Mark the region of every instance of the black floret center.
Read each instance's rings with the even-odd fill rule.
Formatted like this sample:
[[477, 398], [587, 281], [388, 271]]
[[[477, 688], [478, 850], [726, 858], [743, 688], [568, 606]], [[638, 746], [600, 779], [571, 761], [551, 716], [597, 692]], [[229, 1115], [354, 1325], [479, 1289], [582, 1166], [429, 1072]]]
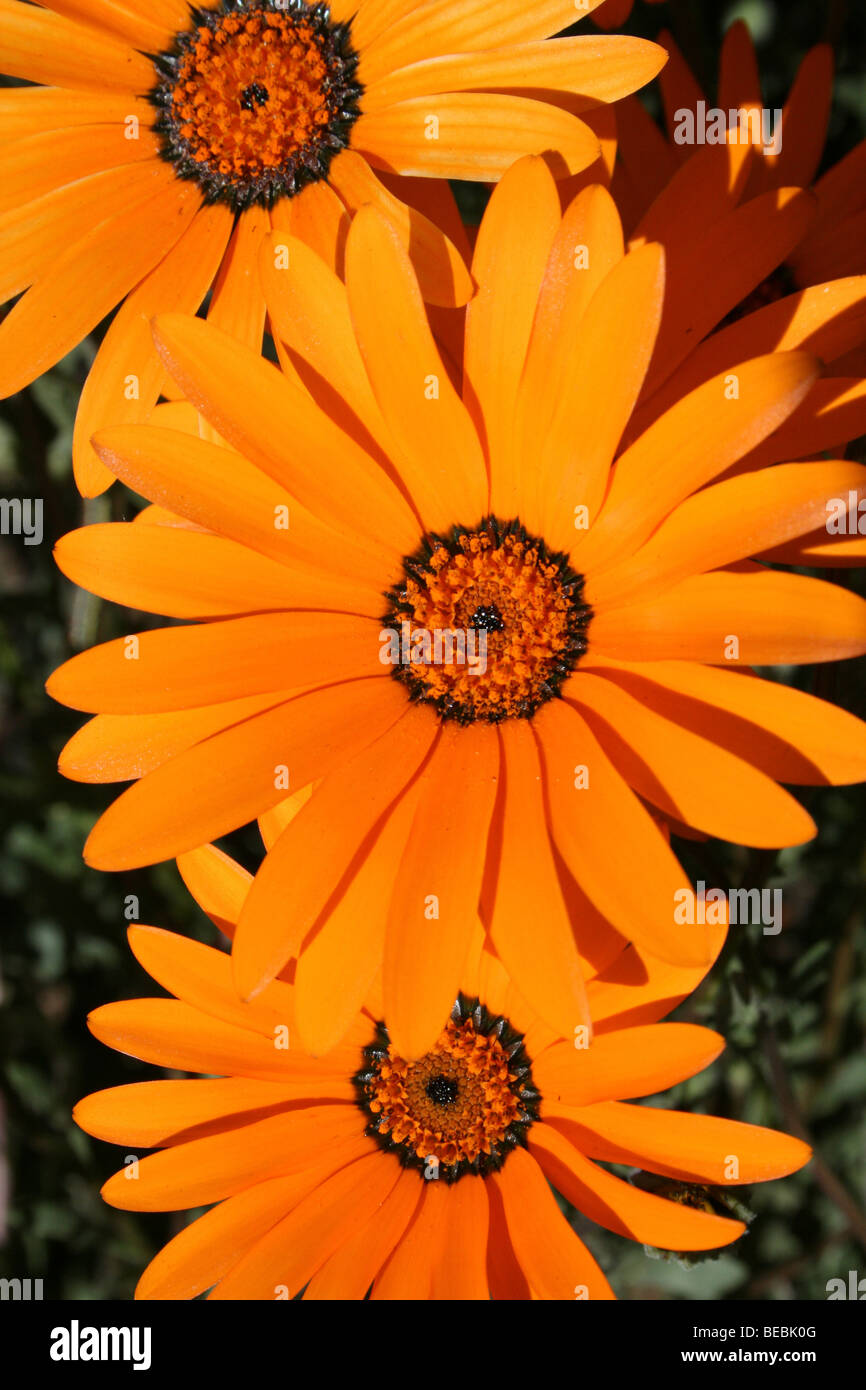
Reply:
[[254, 82], [242, 90], [240, 103], [242, 108], [251, 111], [256, 105], [261, 106], [265, 105], [269, 99], [269, 93], [266, 87], [260, 83]]
[[449, 1078], [442, 1075], [435, 1075], [429, 1079], [425, 1088], [427, 1096], [437, 1105], [452, 1105], [456, 1102], [458, 1095], [458, 1084], [453, 1078]]
[[479, 606], [472, 615], [469, 624], [471, 628], [488, 632], [498, 632], [503, 630], [505, 625], [501, 613], [495, 604]]

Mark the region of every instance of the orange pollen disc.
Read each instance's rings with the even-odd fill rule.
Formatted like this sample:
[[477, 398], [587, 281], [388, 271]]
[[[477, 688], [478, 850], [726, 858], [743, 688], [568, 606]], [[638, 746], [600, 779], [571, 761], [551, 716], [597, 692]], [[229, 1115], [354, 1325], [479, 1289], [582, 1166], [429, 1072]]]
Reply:
[[163, 137], [163, 152], [182, 176], [200, 182], [208, 200], [228, 200], [237, 210], [256, 202], [267, 206], [326, 174], [331, 156], [346, 145], [361, 91], [353, 79], [358, 60], [349, 43], [347, 25], [333, 25], [325, 5], [308, 5], [302, 0], [238, 0], [221, 10], [194, 11], [195, 28], [177, 36], [174, 51], [155, 60], [161, 80], [150, 97], [163, 110], [155, 125]]
[[441, 716], [467, 723], [479, 718], [493, 723], [509, 717], [530, 717], [543, 702], [555, 695], [586, 649], [586, 630], [592, 611], [582, 602], [583, 578], [571, 570], [566, 555], [549, 551], [542, 541], [526, 534], [518, 522], [503, 524], [491, 517], [475, 530], [456, 529], [450, 538], [431, 537], [405, 564], [404, 580], [387, 595], [392, 605], [382, 622], [387, 633], [395, 632], [400, 642], [390, 644], [400, 660], [392, 660], [393, 674], [407, 685], [412, 699], [433, 704]]
[[258, 12], [248, 16], [227, 16], [216, 31], [199, 27], [197, 42], [182, 65], [175, 91], [174, 107], [194, 160], [216, 160], [221, 173], [247, 176], [278, 165], [310, 143], [319, 128], [328, 124], [331, 115], [322, 85], [328, 70], [311, 27], [288, 16]]
[[531, 1075], [522, 1040], [502, 1018], [495, 1019], [476, 1002], [460, 998], [448, 1024], [428, 1054], [410, 1063], [394, 1052], [383, 1025], [379, 1025], [377, 1042], [365, 1050], [365, 1068], [355, 1078], [361, 1104], [371, 1122], [368, 1130], [384, 1148], [397, 1152], [404, 1164], [421, 1169], [427, 1178], [444, 1177], [451, 1182], [468, 1172], [485, 1174], [500, 1167], [508, 1152], [519, 1142], [536, 1116], [539, 1097], [532, 1088]]

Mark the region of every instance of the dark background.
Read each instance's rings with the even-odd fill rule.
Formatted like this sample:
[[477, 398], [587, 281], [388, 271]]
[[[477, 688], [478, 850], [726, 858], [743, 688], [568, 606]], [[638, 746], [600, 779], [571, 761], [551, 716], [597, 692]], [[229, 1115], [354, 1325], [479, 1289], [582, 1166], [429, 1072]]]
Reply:
[[[101, 1182], [123, 1162], [123, 1151], [91, 1140], [75, 1128], [69, 1114], [77, 1098], [101, 1087], [155, 1076], [156, 1071], [97, 1045], [84, 1027], [87, 1012], [104, 1001], [154, 992], [125, 946], [124, 899], [138, 895], [141, 920], [212, 939], [213, 930], [190, 901], [172, 864], [118, 876], [87, 870], [79, 853], [87, 832], [110, 798], [108, 789], [64, 782], [56, 772], [57, 754], [82, 718], [49, 702], [42, 688], [47, 674], [72, 652], [148, 623], [71, 587], [53, 568], [50, 551], [55, 538], [85, 521], [129, 518], [138, 504], [118, 486], [99, 501], [83, 504], [73, 486], [68, 455], [75, 404], [100, 334], [96, 334], [33, 387], [0, 406], [0, 495], [44, 498], [45, 541], [29, 548], [17, 537], [0, 538], [3, 614], [0, 629], [0, 717], [3, 741], [0, 870], [2, 973], [0, 1132], [0, 1277], [43, 1278], [45, 1298], [128, 1298], [147, 1259], [184, 1221], [183, 1215], [132, 1215], [107, 1208], [97, 1194]], [[709, 1071], [665, 1096], [663, 1102], [787, 1129], [810, 1139], [817, 1157], [805, 1172], [780, 1182], [738, 1191], [755, 1215], [746, 1237], [720, 1257], [657, 1258], [577, 1217], [575, 1222], [623, 1299], [824, 1299], [828, 1279], [866, 1271], [866, 927], [864, 923], [864, 788], [806, 790], [802, 797], [821, 829], [815, 842], [777, 855], [715, 843], [678, 845], [691, 876], [716, 884], [783, 887], [786, 930], [778, 937], [763, 937], [759, 927], [735, 929], [721, 964], [679, 1014], [722, 1031], [728, 1051]], [[685, 0], [650, 7], [637, 0], [628, 31], [652, 37], [667, 23], [712, 97], [721, 33], [735, 16], [747, 19], [758, 45], [766, 105], [781, 106], [800, 59], [811, 44], [831, 37], [838, 53], [836, 96], [824, 168], [866, 135], [866, 5], [836, 0], [756, 0], [737, 5]], [[866, 711], [862, 662], [772, 673], [862, 714]], [[252, 865], [256, 844], [249, 833], [231, 847]], [[834, 578], [866, 592], [862, 576], [836, 570]], [[866, 460], [863, 440], [848, 452]]]

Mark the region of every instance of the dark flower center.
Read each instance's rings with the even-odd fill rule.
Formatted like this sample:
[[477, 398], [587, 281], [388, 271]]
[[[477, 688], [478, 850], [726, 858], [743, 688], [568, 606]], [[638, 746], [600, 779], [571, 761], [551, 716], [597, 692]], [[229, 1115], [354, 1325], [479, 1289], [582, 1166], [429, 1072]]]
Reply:
[[241, 94], [241, 106], [246, 110], [253, 110], [256, 105], [265, 105], [269, 99], [268, 89], [259, 83], [253, 83], [244, 89]]
[[394, 1052], [385, 1024], [377, 1024], [375, 1041], [363, 1050], [364, 1064], [354, 1078], [359, 1106], [369, 1121], [366, 1132], [385, 1150], [395, 1153], [402, 1164], [420, 1170], [427, 1179], [443, 1178], [450, 1183], [468, 1174], [484, 1175], [498, 1170], [516, 1145], [524, 1145], [527, 1132], [537, 1118], [541, 1097], [534, 1087], [523, 1038], [503, 1016], [492, 1016], [478, 1000], [459, 996], [448, 1024], [428, 1054], [410, 1063]]
[[172, 49], [155, 57], [157, 81], [149, 96], [159, 113], [154, 126], [162, 140], [161, 153], [182, 178], [198, 182], [207, 202], [225, 201], [237, 212], [255, 204], [270, 206], [281, 196], [292, 196], [308, 184], [326, 177], [333, 156], [347, 146], [351, 127], [359, 113], [360, 87], [356, 80], [358, 57], [350, 43], [350, 23], [333, 24], [327, 6], [298, 0], [225, 0], [217, 9], [193, 8], [190, 28], [177, 34]]
[[386, 596], [390, 606], [382, 620], [384, 634], [399, 636], [399, 660], [391, 658], [392, 675], [406, 685], [411, 700], [433, 705], [440, 716], [463, 723], [531, 717], [543, 703], [556, 696], [586, 650], [591, 609], [583, 600], [584, 578], [572, 569], [567, 554], [550, 550], [542, 539], [528, 534], [517, 520], [503, 522], [492, 516], [473, 529], [457, 526], [446, 536], [428, 535], [415, 553], [404, 560], [402, 578]]
[[504, 623], [501, 615], [495, 604], [491, 604], [478, 607], [470, 618], [470, 626], [478, 630], [489, 632], [501, 632], [504, 628]]
[[434, 1075], [426, 1084], [426, 1094], [435, 1104], [441, 1106], [452, 1105], [456, 1102], [458, 1094], [458, 1084], [454, 1079], [439, 1075]]

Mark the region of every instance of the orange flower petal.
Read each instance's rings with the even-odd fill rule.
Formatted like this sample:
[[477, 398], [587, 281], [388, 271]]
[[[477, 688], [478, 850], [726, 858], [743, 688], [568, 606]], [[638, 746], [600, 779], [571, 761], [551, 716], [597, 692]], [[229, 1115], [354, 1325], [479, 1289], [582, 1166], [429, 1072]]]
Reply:
[[641, 544], [678, 502], [719, 475], [782, 424], [804, 397], [819, 372], [819, 363], [809, 354], [798, 352], [765, 355], [739, 366], [734, 376], [736, 395], [729, 374], [722, 373], [687, 395], [644, 432], [619, 458], [599, 521], [571, 547], [576, 566], [586, 575]]
[[[351, 219], [343, 202], [330, 184], [322, 181], [308, 185], [292, 198], [281, 198], [271, 211], [271, 222], [275, 231], [289, 235], [305, 244], [333, 273], [342, 274], [345, 241]], [[331, 165], [329, 178], [345, 153], [341, 151]]]
[[800, 404], [774, 433], [743, 456], [730, 472], [743, 472], [795, 458], [815, 458], [823, 451], [838, 451], [839, 441], [853, 439], [866, 431], [866, 380], [841, 377], [837, 379], [820, 379], [814, 383]]
[[445, 1204], [445, 1231], [440, 1257], [433, 1267], [430, 1298], [434, 1301], [489, 1301], [487, 1274], [487, 1244], [489, 1221], [488, 1183], [484, 1178], [468, 1176], [453, 1187]]
[[682, 365], [648, 401], [636, 411], [629, 425], [628, 438], [635, 437], [683, 396], [712, 377], [760, 354], [804, 349], [828, 363], [860, 344], [866, 336], [866, 276], [851, 276], [826, 284], [820, 284], [785, 297], [716, 331], [693, 351]]
[[342, 1156], [331, 1154], [299, 1173], [263, 1181], [226, 1199], [183, 1229], [159, 1251], [143, 1272], [135, 1293], [136, 1300], [192, 1299], [214, 1285], [264, 1235], [342, 1162]]
[[536, 1160], [522, 1148], [516, 1148], [493, 1179], [503, 1199], [509, 1235], [517, 1258], [535, 1295], [544, 1300], [572, 1301], [576, 1299], [611, 1300], [614, 1295], [603, 1273], [585, 1246], [566, 1221]]
[[208, 618], [298, 608], [360, 614], [373, 618], [382, 605], [381, 592], [317, 570], [294, 569], [258, 554], [232, 540], [178, 527], [130, 526], [127, 522], [89, 525], [62, 538], [54, 550], [55, 559], [62, 572], [81, 587], [126, 607], [176, 618]]
[[[172, 999], [148, 998], [101, 1006], [89, 1015], [88, 1027], [101, 1042], [155, 1065], [207, 1075], [222, 1074], [276, 1083], [312, 1099], [333, 1097], [336, 1111], [346, 1113], [335, 1103], [351, 1100], [351, 1090], [344, 1077], [306, 1058], [300, 1066], [297, 1058], [275, 1048], [275, 1033], [254, 1032], [205, 1014], [197, 1007]], [[289, 1027], [290, 1019], [286, 1016], [278, 1026]], [[361, 1118], [353, 1107], [356, 1123]], [[278, 1162], [271, 1171], [279, 1171]]]
[[425, 771], [420, 801], [405, 854], [397, 867], [389, 912], [383, 972], [384, 997], [390, 1035], [396, 1052], [408, 1060], [424, 1055], [444, 1027], [457, 992], [476, 923], [488, 831], [493, 811], [499, 765], [498, 741], [493, 727], [477, 722], [466, 728], [446, 724]]
[[[381, 565], [417, 545], [417, 524], [403, 499], [378, 464], [333, 423], [308, 395], [248, 347], [198, 319], [167, 314], [155, 321], [155, 338], [166, 365], [187, 396], [226, 441], [289, 490], [300, 503], [360, 548], [381, 556]], [[333, 476], [340, 475], [340, 488], [333, 487]], [[328, 460], [328, 468], [321, 467], [323, 457]]]
[[329, 1257], [314, 1275], [304, 1293], [304, 1300], [328, 1301], [363, 1300], [374, 1280], [400, 1243], [418, 1206], [423, 1185], [413, 1170], [403, 1170], [389, 1194], [370, 1220], [358, 1227]]
[[473, 284], [462, 255], [441, 229], [416, 209], [410, 208], [386, 188], [364, 159], [352, 150], [344, 150], [332, 164], [329, 177], [352, 214], [367, 202], [378, 208], [398, 234], [415, 270], [422, 295], [427, 302], [448, 307], [463, 306], [473, 293]]
[[124, 138], [124, 126], [117, 123], [103, 123], [35, 133], [12, 142], [4, 150], [4, 186], [0, 193], [0, 215], [39, 198], [62, 186], [105, 170], [156, 158], [159, 148], [156, 138], [148, 129], [140, 131], [137, 139]]
[[5, 364], [0, 376], [0, 395], [11, 395], [53, 365], [76, 345], [176, 243], [198, 207], [198, 194], [193, 185], [179, 183], [168, 166], [156, 159], [130, 167], [142, 179], [130, 201], [102, 218], [79, 240], [71, 239], [53, 262], [39, 264], [39, 278], [0, 324], [0, 359]]
[[295, 500], [291, 490], [270, 478], [242, 455], [174, 428], [174, 416], [169, 429], [153, 425], [115, 426], [93, 436], [99, 459], [130, 487], [198, 527], [214, 531], [285, 565], [308, 566], [338, 575], [348, 584], [373, 582], [381, 585], [382, 559], [334, 531]]
[[709, 929], [711, 961], [700, 967], [671, 966], [631, 947], [620, 953], [616, 960], [587, 985], [587, 992], [596, 1036], [615, 1029], [656, 1022], [665, 1017], [688, 995], [693, 992], [712, 966], [726, 939], [727, 926]]
[[204, 1129], [220, 1121], [222, 1129], [234, 1122], [248, 1123], [265, 1117], [268, 1111], [286, 1107], [293, 1101], [311, 1096], [311, 1086], [308, 1078], [297, 1081], [256, 1081], [246, 1078], [153, 1081], [115, 1087], [92, 1094], [78, 1103], [73, 1112], [74, 1121], [88, 1133], [107, 1142], [145, 1148], [161, 1147], [199, 1137]]
[[519, 719], [501, 728], [502, 769], [504, 776], [501, 842], [495, 873], [495, 895], [489, 929], [491, 938], [498, 955], [536, 1013], [560, 1033], [571, 1037], [576, 1025], [590, 1023], [580, 961], [575, 936], [580, 937], [580, 923], [571, 923], [562, 894], [547, 828], [539, 753], [530, 728]]
[[290, 691], [276, 693], [271, 692], [228, 702], [154, 715], [99, 715], [90, 720], [70, 739], [61, 752], [58, 764], [61, 774], [74, 781], [104, 783], [130, 780], [143, 776], [167, 760], [220, 730], [282, 702], [290, 696]]
[[[295, 955], [334, 891], [392, 805], [412, 779], [438, 736], [436, 722], [428, 711], [407, 707], [400, 720], [352, 759], [345, 760], [323, 781], [267, 854], [256, 875], [239, 922], [233, 950], [235, 979], [239, 993], [248, 997], [277, 975], [290, 957]], [[327, 846], [328, 872], [324, 872], [323, 846]]]
[[478, 290], [466, 310], [463, 394], [486, 446], [491, 472], [491, 509], [502, 515], [510, 516], [517, 512], [516, 467], [512, 461], [512, 414], [545, 267], [561, 215], [556, 185], [543, 159], [528, 155], [507, 171], [493, 192], [479, 231], [472, 262], [472, 274]]
[[385, 1266], [376, 1278], [370, 1301], [430, 1301], [434, 1272], [441, 1255], [447, 1229], [448, 1205], [453, 1190], [437, 1180], [421, 1184], [420, 1199], [411, 1223]]
[[117, 89], [133, 94], [146, 91], [153, 86], [154, 72], [150, 60], [127, 44], [93, 27], [80, 24], [44, 9], [10, 0], [0, 0], [0, 26], [2, 30], [3, 70], [8, 75], [47, 85], [98, 90]]
[[768, 165], [777, 183], [807, 187], [812, 183], [822, 159], [826, 140], [833, 92], [833, 50], [829, 44], [819, 44], [809, 50], [799, 68], [782, 113], [781, 123], [784, 134], [783, 146], [778, 156], [768, 158]]
[[[182, 236], [161, 261], [121, 305], [105, 337], [83, 387], [76, 416], [73, 443], [73, 462], [77, 484], [83, 496], [96, 496], [112, 483], [114, 477], [96, 455], [90, 442], [95, 430], [123, 423], [139, 423], [148, 418], [168, 377], [155, 350], [150, 325], [152, 314], [170, 309], [194, 312], [206, 295], [223, 255], [231, 227], [229, 208], [216, 204], [197, 213]], [[128, 399], [131, 385], [135, 391], [134, 399]]]
[[72, 20], [105, 32], [144, 52], [160, 52], [167, 48], [178, 30], [188, 25], [188, 12], [182, 3], [167, 3], [148, 4], [148, 14], [144, 14], [132, 3], [122, 4], [115, 0], [46, 0], [46, 8]]
[[643, 39], [622, 35], [611, 38], [589, 36], [561, 38], [553, 42], [518, 43], [467, 53], [451, 53], [421, 60], [392, 71], [368, 87], [364, 97], [364, 111], [376, 111], [406, 99], [447, 92], [493, 90], [569, 92], [586, 99], [586, 104], [614, 102], [649, 83], [663, 67], [667, 56], [662, 48]]
[[[55, 671], [47, 683], [48, 692], [61, 703], [100, 713], [130, 714], [187, 708], [274, 690], [296, 689], [333, 680], [373, 674], [384, 687], [385, 681], [377, 655], [376, 628], [370, 620], [342, 614], [273, 612], [181, 627], [156, 629], [138, 634], [133, 647], [126, 637], [81, 652]], [[161, 539], [176, 535], [172, 528], [138, 528], [141, 534], [155, 533]], [[323, 660], [328, 649], [333, 665]]]
[[583, 1214], [604, 1227], [628, 1238], [662, 1249], [691, 1250], [713, 1249], [729, 1244], [746, 1231], [745, 1224], [670, 1201], [632, 1185], [586, 1160], [557, 1130], [547, 1125], [534, 1127], [529, 1140], [530, 1151], [558, 1191]]
[[[666, 248], [668, 289], [660, 331], [645, 388], [647, 397], [660, 386], [700, 340], [754, 289], [792, 252], [814, 217], [814, 201], [808, 192], [792, 188], [775, 190], [747, 202], [713, 223], [704, 224], [698, 237], [684, 244], [680, 232], [675, 240], [659, 236]], [[715, 267], [712, 277], [706, 277], [707, 264]], [[733, 256], [730, 247], [739, 248]]]
[[517, 1259], [509, 1236], [502, 1198], [497, 1186], [491, 1182], [488, 1186], [489, 1218], [488, 1249], [488, 1280], [491, 1297], [496, 1300], [507, 1301], [529, 1301], [533, 1297], [523, 1271]]
[[638, 794], [672, 818], [720, 839], [765, 848], [802, 844], [817, 833], [815, 823], [798, 802], [752, 764], [729, 753], [710, 736], [706, 738], [656, 713], [617, 685], [581, 670], [569, 685], [569, 697], [577, 705], [618, 771]]
[[663, 1091], [697, 1074], [715, 1061], [724, 1049], [725, 1040], [712, 1030], [685, 1023], [660, 1023], [622, 1029], [595, 1037], [587, 1049], [578, 1048], [572, 1041], [560, 1041], [544, 1051], [533, 1063], [533, 1077], [542, 1095], [542, 1116], [546, 1104], [581, 1106], [609, 1100], [631, 1099]]
[[[689, 887], [685, 876], [661, 831], [614, 768], [575, 708], [554, 700], [543, 707], [532, 722], [542, 748], [552, 836], [567, 865], [598, 909], [625, 935], [666, 960], [685, 965], [706, 962], [709, 946], [702, 931], [691, 928], [686, 932], [674, 923], [675, 894]], [[576, 780], [580, 767], [588, 770], [588, 785], [577, 787]], [[628, 845], [628, 873], [617, 846]], [[610, 826], [617, 826], [617, 842], [610, 840]]]
[[524, 486], [530, 497], [536, 487], [538, 499], [533, 509], [541, 516], [541, 533], [554, 549], [568, 549], [574, 543], [577, 507], [586, 507], [590, 526], [594, 523], [606, 489], [610, 467], [622, 434], [640, 392], [651, 357], [661, 316], [665, 289], [664, 254], [659, 246], [648, 245], [623, 257], [605, 277], [585, 310], [578, 335], [561, 339], [557, 351], [566, 360], [554, 364], [549, 383], [556, 389], [564, 380], [571, 384], [554, 405], [540, 407], [549, 423], [536, 449]]
[[247, 1126], [166, 1149], [141, 1160], [135, 1180], [128, 1180], [128, 1167], [113, 1175], [100, 1192], [110, 1206], [139, 1211], [179, 1210], [206, 1205], [239, 1192], [259, 1181], [309, 1167], [336, 1150], [346, 1164], [369, 1152], [371, 1141], [359, 1133], [359, 1115], [355, 1106], [331, 1104], [277, 1115]]
[[346, 275], [350, 310], [359, 345], [376, 398], [401, 451], [400, 471], [428, 529], [446, 530], [458, 521], [471, 525], [486, 512], [487, 482], [481, 449], [467, 410], [452, 386], [431, 333], [415, 276], [397, 232], [375, 207], [364, 207], [355, 215], [347, 242]]
[[[501, 442], [500, 450], [513, 478], [522, 480], [518, 495], [516, 481], [496, 506], [499, 511], [518, 512], [529, 527], [541, 530], [543, 521], [537, 487], [530, 486], [538, 470], [526, 468], [525, 459], [534, 458], [540, 440], [544, 441], [560, 403], [573, 390], [573, 355], [568, 346], [582, 339], [585, 310], [603, 281], [623, 257], [623, 238], [619, 215], [608, 191], [594, 184], [575, 196], [558, 226], [539, 288], [528, 344], [521, 324], [519, 360], [526, 359], [515, 395], [513, 384], [499, 406]], [[516, 317], [514, 288], [509, 296], [499, 295], [503, 325], [496, 325], [502, 338]], [[516, 276], [506, 265], [499, 273], [500, 281], [513, 288]], [[513, 232], [520, 233], [526, 212], [508, 219]], [[525, 230], [515, 260], [527, 255]], [[501, 490], [500, 478], [493, 467], [493, 488]], [[534, 310], [531, 300], [523, 312], [531, 316]], [[501, 231], [493, 246], [504, 240]], [[471, 317], [477, 299], [468, 309]], [[533, 202], [533, 226], [537, 215]], [[534, 290], [534, 279], [527, 290]]]
[[722, 44], [719, 68], [718, 97], [719, 105], [725, 110], [738, 107], [761, 107], [762, 101], [760, 76], [757, 57], [749, 28], [743, 20], [737, 20], [726, 30]]
[[15, 141], [44, 132], [98, 124], [122, 125], [128, 115], [136, 115], [140, 124], [149, 129], [153, 119], [153, 108], [145, 99], [132, 97], [121, 91], [74, 91], [70, 89], [33, 86], [0, 89], [0, 144], [5, 146]]
[[178, 857], [177, 866], [186, 887], [200, 908], [226, 934], [231, 935], [236, 925], [253, 876], [228, 855], [213, 845], [203, 845]]
[[551, 1122], [589, 1157], [641, 1167], [675, 1179], [723, 1186], [770, 1180], [798, 1171], [812, 1156], [808, 1146], [792, 1136], [759, 1126], [714, 1117], [613, 1101], [573, 1111], [570, 1118]]
[[[866, 600], [827, 581], [753, 567], [736, 572], [718, 572], [690, 577], [657, 597], [597, 615], [593, 620], [592, 639], [595, 654], [637, 660], [683, 660], [720, 664], [725, 661], [750, 666], [840, 660], [866, 653]], [[735, 655], [730, 641], [734, 637], [739, 645]]]
[[305, 695], [215, 734], [147, 775], [122, 794], [97, 822], [85, 847], [85, 859], [95, 866], [120, 869], [170, 858], [229, 833], [285, 798], [281, 769], [287, 768], [301, 786], [324, 774], [340, 760], [376, 737], [378, 731], [396, 720], [405, 708], [405, 700], [390, 681], [378, 678], [374, 681], [350, 682]]
[[345, 285], [311, 248], [281, 232], [274, 232], [261, 249], [260, 272], [273, 332], [291, 352], [296, 366], [298, 355], [331, 390], [331, 410], [343, 428], [374, 454], [378, 446], [387, 455], [392, 441], [372, 391], [353, 330]]
[[296, 1296], [329, 1256], [352, 1234], [357, 1224], [371, 1219], [393, 1189], [400, 1175], [399, 1164], [375, 1151], [340, 1169], [300, 1201], [294, 1209], [256, 1243], [223, 1278], [210, 1294], [210, 1299], [223, 1300], [275, 1299], [285, 1288], [288, 1299]]
[[[589, 126], [569, 112], [549, 103], [509, 94], [460, 92], [410, 98], [377, 112], [361, 115], [352, 129], [352, 147], [365, 155], [374, 167], [401, 174], [475, 180], [497, 180], [521, 155], [551, 152], [558, 175], [580, 173], [600, 156], [599, 140]], [[435, 137], [429, 134], [431, 117], [437, 121]]]
[[629, 602], [630, 595], [646, 596], [693, 574], [717, 569], [813, 530], [827, 522], [832, 499], [866, 498], [866, 467], [843, 460], [781, 465], [731, 478], [706, 488], [684, 501], [665, 519], [644, 546], [626, 560], [587, 583], [586, 599], [596, 611]]
[[586, 666], [622, 686], [647, 707], [714, 740], [776, 780], [804, 784], [842, 784], [866, 779], [866, 722], [808, 693], [734, 669], [720, 669], [679, 661], [664, 663], [635, 663], [586, 658]]
[[[503, 47], [549, 37], [568, 27], [575, 19], [572, 0], [541, 0], [529, 7], [516, 0], [504, 0], [493, 13], [487, 0], [462, 0], [458, 11], [449, 0], [431, 0], [419, 9], [413, 6], [402, 18], [390, 23], [370, 44], [364, 55], [359, 72], [360, 80], [367, 86], [391, 71], [432, 55], [469, 53], [497, 46]], [[588, 0], [581, 13], [589, 13], [601, 0]], [[388, 19], [397, 19], [392, 10]]]
[[274, 981], [266, 993], [254, 1002], [242, 1002], [233, 987], [230, 957], [225, 952], [167, 931], [152, 927], [132, 926], [128, 931], [130, 946], [136, 958], [149, 975], [175, 997], [209, 1016], [262, 1034], [272, 1041], [277, 1027], [288, 1027], [293, 1018], [293, 988], [282, 981]]
[[368, 998], [381, 969], [386, 931], [386, 909], [396, 867], [406, 850], [421, 789], [418, 779], [391, 811], [377, 839], [367, 847], [345, 888], [327, 908], [322, 924], [300, 954], [295, 973], [295, 1015], [298, 1035], [303, 1046], [314, 1056], [325, 1056], [344, 1037], [365, 1001], [373, 1010]]

